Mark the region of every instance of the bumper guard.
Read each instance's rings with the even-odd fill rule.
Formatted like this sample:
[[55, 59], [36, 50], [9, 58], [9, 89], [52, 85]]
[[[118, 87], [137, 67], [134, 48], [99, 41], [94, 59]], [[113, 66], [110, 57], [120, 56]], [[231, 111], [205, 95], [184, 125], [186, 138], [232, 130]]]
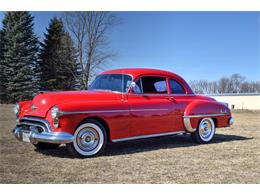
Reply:
[[[16, 138], [20, 141], [35, 143], [42, 142], [47, 143], [64, 144], [73, 142], [74, 137], [72, 134], [64, 132], [59, 132], [47, 131], [39, 132], [34, 129], [34, 127], [37, 125], [29, 124], [31, 125], [29, 129], [24, 127], [26, 126], [20, 125], [23, 123], [18, 123], [18, 125], [13, 129], [13, 133]], [[26, 140], [25, 138], [26, 136]]]

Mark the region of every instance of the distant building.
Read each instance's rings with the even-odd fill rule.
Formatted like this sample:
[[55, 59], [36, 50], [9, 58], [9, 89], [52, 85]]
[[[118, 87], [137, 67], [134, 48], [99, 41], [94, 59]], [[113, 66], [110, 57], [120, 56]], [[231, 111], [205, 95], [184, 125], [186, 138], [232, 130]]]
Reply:
[[228, 103], [230, 109], [241, 109], [256, 110], [260, 110], [260, 93], [244, 93], [242, 94], [214, 94], [208, 95], [211, 97], [217, 100], [217, 101], [224, 102]]

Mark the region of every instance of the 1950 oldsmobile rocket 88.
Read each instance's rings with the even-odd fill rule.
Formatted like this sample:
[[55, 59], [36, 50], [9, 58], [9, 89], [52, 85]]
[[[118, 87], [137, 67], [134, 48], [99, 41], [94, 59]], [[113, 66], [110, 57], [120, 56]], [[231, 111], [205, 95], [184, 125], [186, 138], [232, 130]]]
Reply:
[[160, 136], [186, 133], [190, 133], [193, 140], [198, 143], [208, 143], [213, 139], [216, 127], [227, 127], [233, 124], [234, 121], [231, 115], [230, 109], [223, 103], [218, 102], [210, 97], [195, 95], [185, 81], [179, 76], [170, 72], [160, 70], [148, 69], [119, 69], [105, 72], [96, 77], [88, 90], [84, 91], [48, 92], [40, 92], [32, 101], [25, 101], [17, 103], [14, 110], [16, 114], [18, 123], [13, 132], [16, 138], [21, 141], [30, 142], [39, 149], [45, 149], [56, 148], [61, 144], [65, 144], [69, 152], [78, 157], [90, 157], [100, 154], [106, 146], [107, 142], [115, 142]]

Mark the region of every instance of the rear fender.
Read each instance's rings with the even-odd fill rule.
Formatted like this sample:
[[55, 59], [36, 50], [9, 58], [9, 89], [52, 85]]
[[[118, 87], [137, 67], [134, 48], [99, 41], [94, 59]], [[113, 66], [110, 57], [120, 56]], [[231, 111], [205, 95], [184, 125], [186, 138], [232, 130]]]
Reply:
[[216, 127], [225, 126], [226, 126], [227, 122], [230, 117], [230, 109], [226, 106], [225, 105], [215, 101], [200, 100], [196, 100], [187, 105], [186, 109], [185, 110], [183, 118], [184, 124], [185, 127], [188, 132], [192, 132], [196, 131], [198, 124], [202, 118], [211, 118], [214, 120]]

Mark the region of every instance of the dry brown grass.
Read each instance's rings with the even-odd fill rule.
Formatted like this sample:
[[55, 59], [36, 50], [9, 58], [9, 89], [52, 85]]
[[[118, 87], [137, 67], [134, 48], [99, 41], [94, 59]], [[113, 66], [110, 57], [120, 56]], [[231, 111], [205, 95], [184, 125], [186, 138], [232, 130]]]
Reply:
[[211, 144], [203, 145], [196, 145], [192, 143], [189, 135], [183, 136], [174, 136], [135, 141], [128, 142], [109, 145], [103, 156], [89, 159], [75, 159], [71, 157], [63, 146], [58, 149], [41, 152], [35, 150], [31, 144], [18, 142], [11, 133], [11, 129], [14, 127], [15, 123], [11, 105], [6, 106], [0, 105], [0, 183], [260, 183], [260, 117], [259, 112], [239, 112], [234, 114], [236, 122], [233, 127], [225, 129], [218, 129], [215, 139]]

